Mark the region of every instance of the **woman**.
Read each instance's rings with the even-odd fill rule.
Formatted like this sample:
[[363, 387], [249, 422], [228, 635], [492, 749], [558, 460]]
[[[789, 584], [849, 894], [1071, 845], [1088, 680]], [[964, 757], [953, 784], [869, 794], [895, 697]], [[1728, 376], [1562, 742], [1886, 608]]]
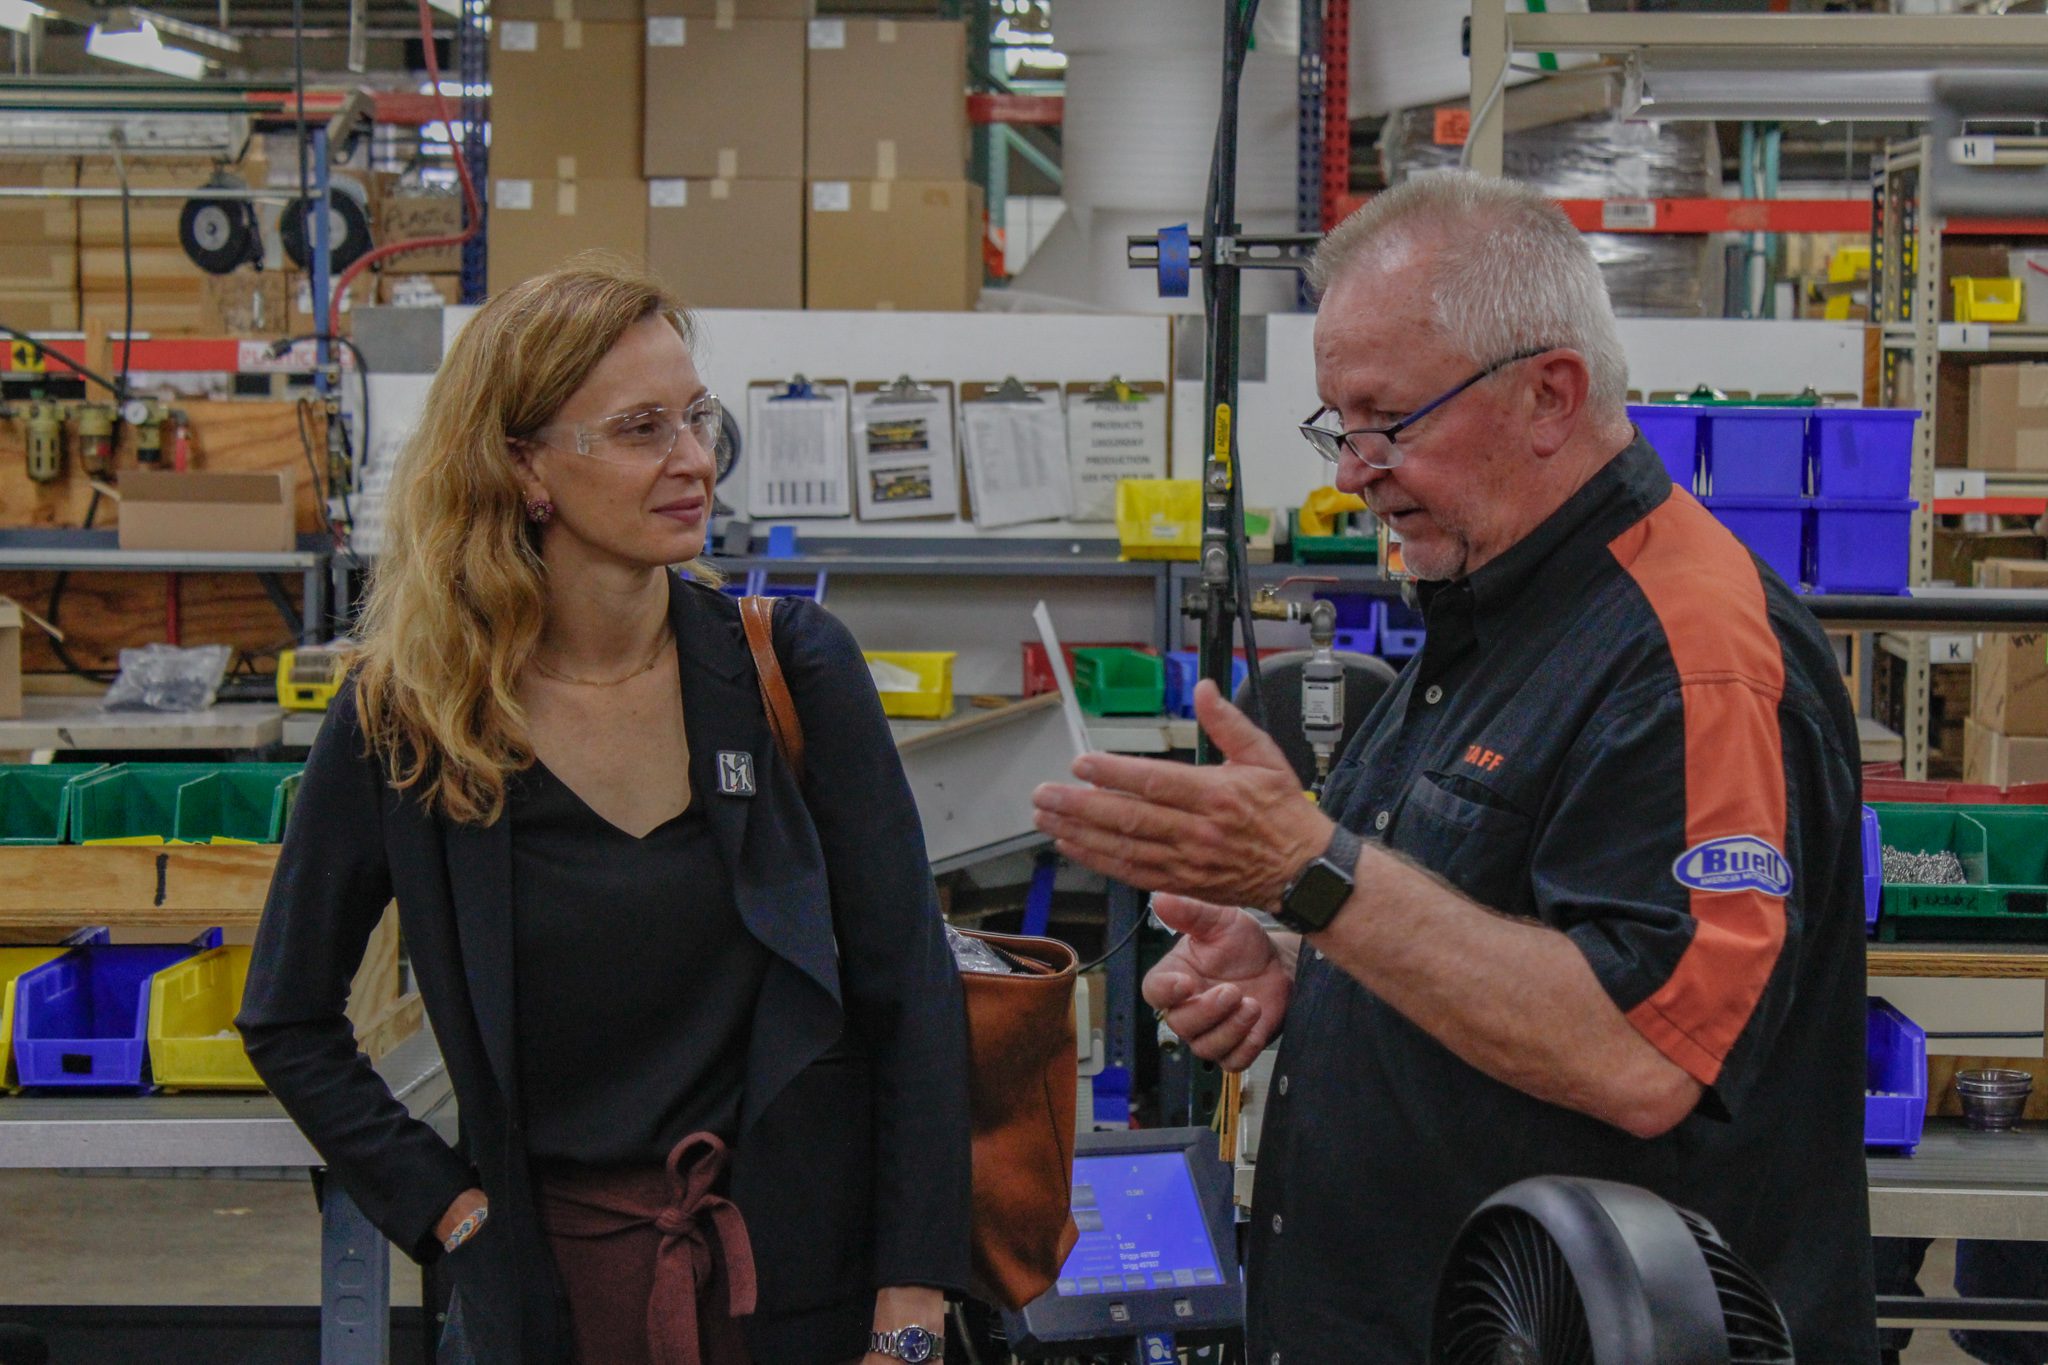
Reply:
[[[312, 751], [268, 900], [239, 1023], [255, 1066], [367, 1216], [415, 1259], [443, 1257], [452, 1292], [441, 1360], [586, 1365], [835, 1365], [917, 1359], [942, 1326], [942, 1290], [964, 1290], [969, 1266], [965, 1019], [912, 801], [858, 647], [841, 624], [810, 602], [781, 603], [774, 642], [807, 732], [803, 789], [774, 750], [735, 601], [667, 569], [703, 552], [721, 415], [691, 363], [691, 324], [652, 282], [606, 265], [579, 263], [499, 295], [466, 326], [445, 359], [395, 481], [356, 664]], [[408, 1116], [356, 1050], [342, 1009], [367, 936], [394, 894], [417, 980], [460, 1104], [460, 1151]]]

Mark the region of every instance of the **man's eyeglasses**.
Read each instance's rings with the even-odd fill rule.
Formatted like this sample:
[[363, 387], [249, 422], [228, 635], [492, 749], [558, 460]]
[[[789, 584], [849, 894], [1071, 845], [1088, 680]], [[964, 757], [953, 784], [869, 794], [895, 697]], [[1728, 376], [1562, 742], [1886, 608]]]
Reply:
[[[695, 441], [723, 467], [728, 438], [722, 403], [716, 396], [706, 394], [681, 411], [662, 406], [647, 407], [571, 425], [541, 428], [534, 438], [539, 442], [617, 464], [650, 465], [662, 463], [670, 457], [686, 427]], [[542, 438], [557, 430], [568, 433], [574, 447], [563, 447]]]
[[1347, 451], [1374, 469], [1394, 469], [1404, 461], [1405, 451], [1397, 442], [1400, 434], [1478, 383], [1510, 365], [1540, 355], [1553, 348], [1541, 348], [1520, 352], [1487, 367], [1389, 425], [1341, 431], [1321, 424], [1324, 418], [1336, 415], [1335, 410], [1325, 404], [1298, 427], [1304, 437], [1323, 459], [1336, 464]]

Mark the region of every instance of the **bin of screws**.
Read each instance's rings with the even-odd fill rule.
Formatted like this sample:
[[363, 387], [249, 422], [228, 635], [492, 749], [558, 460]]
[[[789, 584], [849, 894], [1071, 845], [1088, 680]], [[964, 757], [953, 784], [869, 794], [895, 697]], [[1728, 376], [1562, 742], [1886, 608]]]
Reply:
[[1997, 1132], [2015, 1130], [2031, 1093], [2033, 1080], [2030, 1073], [2018, 1069], [1988, 1068], [1960, 1071], [1955, 1075], [1955, 1084], [1967, 1126], [1974, 1131]]
[[1953, 851], [1943, 850], [1926, 853], [1908, 851], [1885, 845], [1882, 851], [1884, 883], [1900, 885], [1964, 885], [1967, 880], [1960, 858]]

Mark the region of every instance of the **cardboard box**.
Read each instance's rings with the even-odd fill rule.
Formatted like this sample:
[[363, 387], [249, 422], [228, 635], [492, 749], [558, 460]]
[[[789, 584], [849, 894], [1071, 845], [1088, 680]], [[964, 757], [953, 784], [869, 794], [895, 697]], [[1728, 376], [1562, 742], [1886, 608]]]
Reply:
[[[0, 292], [76, 290], [78, 283], [78, 201], [74, 199], [0, 198]], [[62, 158], [49, 162], [0, 162], [0, 184], [9, 188], [65, 189], [76, 185], [77, 163]], [[0, 320], [17, 327], [24, 325], [1, 313]]]
[[649, 268], [691, 308], [795, 309], [804, 306], [803, 183], [792, 180], [674, 180], [649, 181], [647, 206], [647, 260]]
[[0, 597], [0, 719], [18, 719], [23, 715], [21, 657], [21, 642], [23, 615], [21, 608], [10, 598]]
[[493, 21], [514, 20], [573, 22], [638, 23], [645, 12], [641, 0], [492, 0]]
[[88, 292], [120, 292], [131, 269], [137, 292], [159, 294], [200, 293], [208, 276], [177, 245], [167, 246], [140, 246], [125, 255], [119, 247], [83, 247], [77, 254], [79, 288]]
[[[305, 335], [316, 331], [310, 277], [297, 273], [290, 275], [288, 329], [289, 335]], [[355, 308], [374, 303], [377, 285], [374, 274], [365, 272], [352, 281], [333, 321], [333, 329], [337, 335], [348, 335], [351, 330]]]
[[[459, 195], [386, 195], [379, 207], [376, 240], [380, 247], [411, 239], [460, 235], [463, 229], [462, 201]], [[429, 273], [460, 272], [462, 248], [455, 245], [405, 253], [390, 259], [386, 268], [394, 271]]]
[[1970, 371], [1968, 466], [1977, 469], [2038, 472], [2048, 473], [2048, 363], [1980, 364]]
[[35, 332], [78, 331], [81, 325], [80, 299], [75, 289], [29, 291], [0, 290], [0, 321], [20, 330]]
[[287, 335], [291, 317], [290, 278], [285, 272], [240, 270], [224, 276], [207, 276], [202, 290], [206, 311], [205, 329], [209, 334], [227, 336], [276, 337]]
[[598, 250], [618, 257], [636, 268], [646, 264], [647, 189], [640, 178], [575, 181], [543, 179], [523, 180], [493, 178], [490, 214], [489, 290], [493, 295], [523, 280], [561, 265], [581, 252]]
[[897, 181], [814, 181], [809, 185], [806, 217], [805, 300], [813, 309], [971, 310], [978, 301], [982, 279], [982, 197], [979, 187], [958, 180], [945, 182]]
[[[2048, 737], [2048, 631], [2019, 633], [1984, 633], [1979, 637], [1974, 666], [1972, 718], [1986, 728], [2009, 736]], [[1976, 586], [1993, 590], [2048, 589], [2048, 562], [2025, 559], [1989, 559], [1977, 565]]]
[[1963, 780], [1969, 783], [2006, 787], [2019, 784], [2048, 781], [2048, 737], [2010, 736], [1981, 725], [1973, 719], [1966, 722]]
[[[125, 166], [130, 189], [186, 190], [196, 198], [217, 169], [215, 161], [205, 157], [148, 158], [130, 155]], [[149, 198], [129, 200], [130, 240], [134, 247], [177, 247], [179, 222], [186, 201], [178, 198]], [[78, 202], [80, 246], [119, 249], [122, 243], [122, 209], [119, 197], [92, 198]], [[85, 188], [117, 189], [122, 181], [109, 154], [83, 158], [76, 183]], [[248, 183], [259, 185], [265, 182], [260, 174]]]
[[644, 36], [641, 23], [497, 21], [492, 59], [492, 116], [491, 177], [539, 180], [597, 180], [638, 178], [642, 173], [642, 149]]
[[807, 174], [814, 180], [891, 180], [954, 181], [964, 176], [969, 144], [965, 106], [965, 28], [958, 22], [916, 20], [818, 19], [808, 25]]
[[813, 0], [645, 0], [645, 9], [648, 16], [683, 16], [708, 20], [720, 27], [729, 27], [736, 23], [757, 20], [790, 20], [807, 21], [814, 12]]
[[801, 179], [805, 161], [805, 25], [788, 21], [746, 21], [722, 28], [702, 19], [662, 16], [646, 20], [646, 97], [644, 117], [644, 173], [650, 178]]
[[[137, 335], [160, 336], [198, 336], [207, 334], [209, 317], [204, 294], [195, 281], [194, 288], [165, 294], [138, 291], [134, 298], [133, 327]], [[87, 291], [80, 296], [81, 326], [102, 327], [117, 337], [124, 329], [127, 313], [123, 290], [116, 288], [109, 291]]]
[[[1937, 364], [1936, 369], [1936, 439], [1935, 462], [1938, 467], [1960, 468], [1967, 466], [1970, 407], [1970, 367], [1956, 364]], [[1914, 365], [1911, 356], [1901, 355], [1896, 365], [1887, 406], [1916, 407], [1921, 406], [1914, 379]]]
[[296, 475], [289, 469], [258, 472], [212, 473], [144, 470], [123, 472], [117, 541], [122, 550], [233, 552], [278, 552], [296, 549], [295, 523]]
[[1931, 578], [1933, 582], [1964, 586], [1975, 585], [1977, 566], [1984, 561], [1994, 559], [2042, 560], [2048, 557], [2048, 539], [2032, 532], [2012, 531], [1963, 531], [1937, 525], [1933, 533], [1933, 561]]
[[459, 274], [414, 272], [388, 274], [379, 279], [378, 302], [383, 305], [397, 307], [444, 307], [458, 305], [461, 301], [461, 278]]

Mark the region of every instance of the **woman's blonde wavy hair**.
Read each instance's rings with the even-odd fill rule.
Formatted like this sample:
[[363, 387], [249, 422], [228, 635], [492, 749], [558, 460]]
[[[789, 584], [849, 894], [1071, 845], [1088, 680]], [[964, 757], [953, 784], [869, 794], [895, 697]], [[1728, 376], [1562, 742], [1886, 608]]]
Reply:
[[[583, 256], [493, 297], [460, 332], [435, 375], [420, 424], [399, 457], [386, 504], [384, 549], [374, 572], [355, 650], [354, 670], [361, 722], [392, 786], [415, 793], [426, 808], [463, 823], [490, 824], [504, 811], [507, 778], [533, 762], [516, 685], [542, 634], [547, 590], [537, 528], [527, 519], [513, 444], [545, 427], [631, 326], [652, 316], [666, 319], [689, 345], [696, 338], [692, 319], [658, 282], [606, 257]], [[692, 574], [711, 577], [703, 565], [692, 564]]]

